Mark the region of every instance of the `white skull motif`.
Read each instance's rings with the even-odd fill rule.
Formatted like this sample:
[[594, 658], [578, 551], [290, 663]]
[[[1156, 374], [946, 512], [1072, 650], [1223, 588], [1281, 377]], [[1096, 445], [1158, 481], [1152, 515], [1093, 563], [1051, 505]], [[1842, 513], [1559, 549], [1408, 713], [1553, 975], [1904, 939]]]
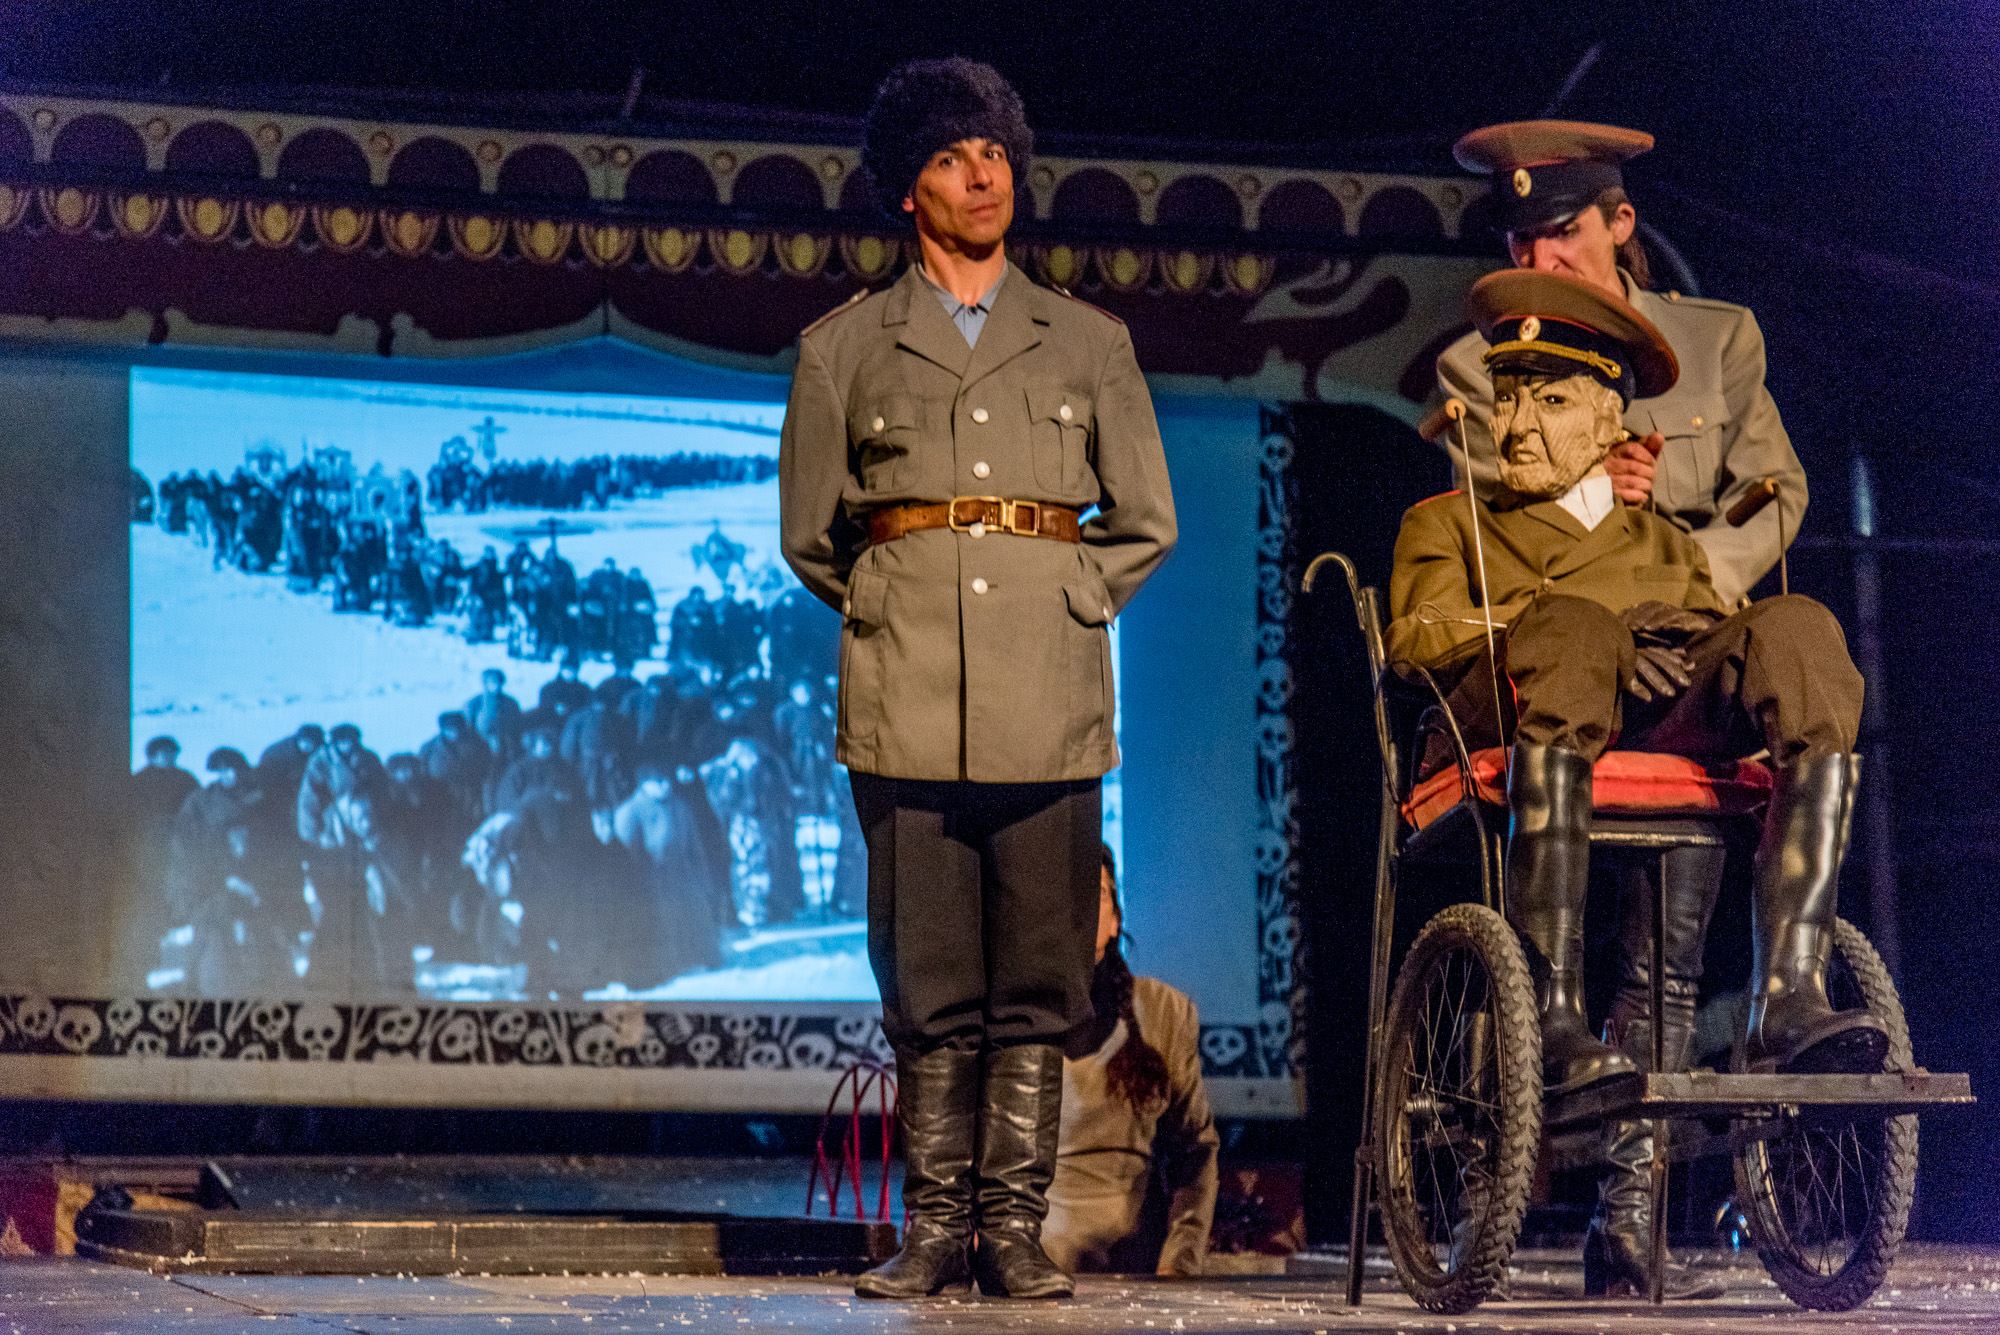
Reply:
[[66, 1051], [80, 1054], [96, 1042], [103, 1032], [103, 1023], [93, 1009], [81, 1005], [68, 1005], [61, 1009], [53, 1031], [56, 1039]]
[[128, 1049], [129, 1055], [136, 1057], [165, 1057], [167, 1050], [167, 1042], [163, 1035], [150, 1032], [140, 1032], [133, 1036]]
[[1200, 1044], [1204, 1056], [1213, 1066], [1226, 1067], [1241, 1059], [1248, 1048], [1248, 1043], [1241, 1031], [1235, 1028], [1215, 1028], [1202, 1034]]
[[809, 1033], [800, 1035], [794, 1039], [787, 1053], [791, 1067], [802, 1069], [822, 1069], [831, 1065], [835, 1050], [834, 1042], [824, 1034]]
[[435, 1047], [437, 1054], [445, 1060], [458, 1060], [472, 1053], [478, 1047], [478, 1023], [472, 1015], [460, 1013], [445, 1024], [436, 1036]]
[[138, 1028], [144, 1018], [144, 1007], [135, 999], [121, 999], [111, 1003], [105, 1014], [105, 1020], [114, 1038], [122, 1040]]
[[489, 1029], [489, 1036], [495, 1043], [512, 1044], [519, 1043], [528, 1031], [529, 1020], [526, 1013], [518, 1010], [508, 1010], [493, 1017]]
[[612, 1027], [602, 1024], [593, 1024], [583, 1029], [575, 1038], [573, 1048], [577, 1060], [582, 1064], [596, 1066], [610, 1066], [615, 1063], [617, 1048], [617, 1033]]
[[53, 1032], [57, 1019], [57, 1009], [47, 998], [27, 997], [17, 1003], [15, 1011], [15, 1021], [22, 1035], [31, 1040], [45, 1039]]
[[523, 1061], [536, 1064], [546, 1063], [556, 1055], [556, 1043], [554, 1037], [547, 1028], [537, 1028], [528, 1033], [520, 1044], [520, 1055]]
[[687, 1043], [687, 1051], [696, 1065], [704, 1067], [717, 1056], [722, 1045], [722, 1039], [714, 1033], [703, 1032], [693, 1036]]
[[254, 1006], [249, 1017], [250, 1027], [266, 1042], [275, 1044], [281, 1041], [291, 1024], [291, 1013], [289, 1005], [283, 1002], [263, 1001]]
[[221, 1058], [226, 1050], [226, 1041], [221, 1031], [209, 1030], [196, 1035], [192, 1041], [191, 1046], [194, 1055], [201, 1058]]
[[784, 1064], [784, 1051], [776, 1042], [765, 1041], [749, 1046], [744, 1055], [744, 1065], [750, 1069], [780, 1069]]
[[389, 1047], [401, 1047], [408, 1044], [415, 1036], [420, 1022], [419, 1014], [414, 1008], [406, 1007], [387, 1008], [378, 1014], [375, 1024], [375, 1040], [378, 1045]]
[[334, 1007], [325, 1003], [307, 1003], [300, 1006], [293, 1020], [292, 1031], [295, 1041], [305, 1049], [310, 1060], [322, 1061], [330, 1059], [333, 1049], [345, 1032], [345, 1020]]
[[182, 1014], [181, 1003], [175, 1000], [160, 1000], [152, 1003], [148, 1010], [148, 1015], [153, 1027], [164, 1033], [177, 1027], [180, 1022]]
[[649, 1067], [658, 1067], [665, 1061], [667, 1054], [667, 1047], [664, 1041], [655, 1034], [649, 1032], [640, 1042], [637, 1048], [637, 1056], [641, 1065]]

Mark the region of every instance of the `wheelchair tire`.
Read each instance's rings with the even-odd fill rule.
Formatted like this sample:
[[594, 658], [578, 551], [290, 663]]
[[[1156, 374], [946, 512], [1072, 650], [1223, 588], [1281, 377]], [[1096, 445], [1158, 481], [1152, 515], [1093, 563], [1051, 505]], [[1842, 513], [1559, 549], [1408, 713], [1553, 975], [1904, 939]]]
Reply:
[[[1748, 1143], [1733, 1156], [1737, 1204], [1747, 1216], [1759, 1258], [1776, 1285], [1800, 1307], [1832, 1311], [1852, 1310], [1872, 1296], [1885, 1278], [1903, 1240], [1911, 1207], [1918, 1157], [1917, 1117], [1913, 1114], [1854, 1121], [1815, 1120], [1807, 1107], [1777, 1137]], [[1890, 1042], [1886, 1070], [1909, 1071], [1915, 1064], [1905, 1015], [1895, 986], [1875, 949], [1857, 928], [1843, 920], [1837, 922], [1834, 957], [1828, 969], [1828, 995], [1837, 1009], [1865, 1008], [1887, 1026]]]
[[1541, 1041], [1533, 983], [1516, 934], [1497, 913], [1477, 904], [1457, 904], [1438, 912], [1420, 932], [1404, 959], [1386, 1016], [1374, 1125], [1378, 1199], [1384, 1236], [1398, 1276], [1415, 1303], [1432, 1313], [1459, 1314], [1473, 1310], [1500, 1286], [1519, 1237], [1540, 1140], [1542, 1102]]

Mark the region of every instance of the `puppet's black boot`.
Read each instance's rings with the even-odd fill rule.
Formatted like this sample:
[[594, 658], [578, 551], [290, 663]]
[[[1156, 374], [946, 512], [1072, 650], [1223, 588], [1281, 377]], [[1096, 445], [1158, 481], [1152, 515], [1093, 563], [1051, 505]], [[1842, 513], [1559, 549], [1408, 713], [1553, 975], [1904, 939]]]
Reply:
[[979, 1053], [946, 1048], [920, 1054], [908, 1049], [897, 1050], [898, 1108], [905, 1149], [905, 1229], [899, 1254], [856, 1278], [855, 1293], [862, 1298], [913, 1298], [969, 1291], [973, 1204], [973, 1151], [981, 1073]]
[[1055, 1167], [1063, 1082], [1062, 1050], [1056, 1046], [1030, 1044], [988, 1050], [984, 1055], [984, 1082], [977, 1161], [977, 1244], [972, 1263], [982, 1295], [1021, 1298], [1065, 1298], [1074, 1292], [1073, 1280], [1050, 1260], [1040, 1243], [1041, 1226], [1048, 1210], [1047, 1193]]
[[1511, 923], [1523, 940], [1539, 992], [1545, 1093], [1565, 1093], [1634, 1072], [1632, 1062], [1592, 1033], [1584, 1010], [1583, 917], [1588, 878], [1592, 783], [1592, 762], [1571, 750], [1521, 742], [1513, 747], [1507, 787], [1511, 822], [1506, 864], [1507, 911]]
[[1887, 1057], [1888, 1035], [1882, 1022], [1863, 1010], [1834, 1011], [1826, 995], [1825, 979], [1834, 944], [1839, 870], [1845, 853], [1860, 770], [1860, 757], [1849, 752], [1804, 759], [1779, 769], [1754, 865], [1753, 924], [1753, 990], [1748, 1013], [1746, 1055], [1752, 1068], [1791, 1073], [1877, 1073]]

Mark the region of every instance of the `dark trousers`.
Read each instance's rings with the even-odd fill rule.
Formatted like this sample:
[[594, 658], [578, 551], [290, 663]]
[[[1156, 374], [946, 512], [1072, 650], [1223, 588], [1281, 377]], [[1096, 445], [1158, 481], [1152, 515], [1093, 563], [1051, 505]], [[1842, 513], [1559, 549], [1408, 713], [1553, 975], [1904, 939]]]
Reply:
[[1594, 761], [1609, 748], [1675, 754], [1716, 764], [1767, 749], [1777, 765], [1853, 750], [1858, 731], [1864, 686], [1835, 617], [1818, 602], [1795, 594], [1767, 599], [1714, 623], [1686, 643], [1693, 684], [1670, 700], [1645, 703], [1625, 693], [1634, 673], [1636, 646], [1619, 615], [1593, 601], [1566, 595], [1540, 596], [1504, 633], [1498, 723], [1489, 661], [1483, 648], [1450, 693], [1452, 711], [1474, 749], [1514, 741], [1564, 747]]
[[905, 780], [855, 772], [851, 776], [855, 805], [868, 851], [868, 933], [870, 958], [882, 998], [885, 1033], [893, 1043], [922, 1052], [948, 1046], [967, 1050], [1035, 1043], [1060, 1045], [1070, 1029], [1090, 1017], [1089, 989], [1098, 912], [1101, 829], [1101, 781], [1006, 784]]

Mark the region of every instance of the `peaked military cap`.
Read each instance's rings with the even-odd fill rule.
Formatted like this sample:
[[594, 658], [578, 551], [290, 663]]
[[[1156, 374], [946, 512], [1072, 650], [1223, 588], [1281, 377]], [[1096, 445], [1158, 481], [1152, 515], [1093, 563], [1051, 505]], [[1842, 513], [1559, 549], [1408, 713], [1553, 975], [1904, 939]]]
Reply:
[[1493, 197], [1497, 222], [1502, 232], [1524, 232], [1567, 223], [1609, 188], [1623, 188], [1622, 164], [1654, 147], [1653, 135], [1620, 127], [1575, 121], [1535, 120], [1489, 126], [1466, 134], [1454, 146], [1454, 157], [1466, 170], [1494, 176]]
[[1631, 305], [1594, 285], [1542, 271], [1516, 268], [1492, 272], [1475, 284], [1468, 298], [1469, 313], [1491, 346], [1483, 358], [1489, 370], [1561, 375], [1587, 374], [1619, 392], [1626, 402], [1664, 394], [1679, 378], [1678, 360], [1663, 334]]

